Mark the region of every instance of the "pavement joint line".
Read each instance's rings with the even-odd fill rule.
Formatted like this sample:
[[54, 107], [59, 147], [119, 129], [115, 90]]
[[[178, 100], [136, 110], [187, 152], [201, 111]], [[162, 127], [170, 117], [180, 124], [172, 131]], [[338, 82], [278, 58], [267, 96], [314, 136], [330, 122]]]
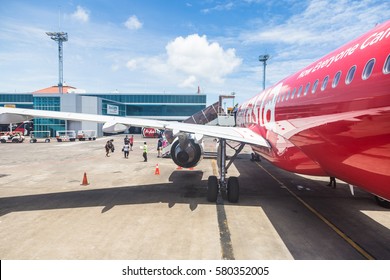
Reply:
[[[232, 243], [230, 231], [228, 226], [228, 222], [224, 205], [223, 200], [221, 192], [218, 196], [216, 204], [217, 217], [220, 236], [220, 241], [222, 257], [223, 260], [235, 260]], [[211, 162], [214, 176], [218, 176], [216, 161], [214, 158]]]
[[258, 162], [256, 162], [256, 164], [276, 181], [284, 188], [296, 199], [302, 204], [310, 211], [327, 225], [334, 231], [350, 245], [364, 257], [368, 260], [375, 260], [375, 258], [369, 253], [361, 247], [343, 232], [335, 225], [326, 218], [320, 213], [308, 204], [302, 199], [298, 196], [292, 191], [282, 182], [273, 175], [267, 170]]

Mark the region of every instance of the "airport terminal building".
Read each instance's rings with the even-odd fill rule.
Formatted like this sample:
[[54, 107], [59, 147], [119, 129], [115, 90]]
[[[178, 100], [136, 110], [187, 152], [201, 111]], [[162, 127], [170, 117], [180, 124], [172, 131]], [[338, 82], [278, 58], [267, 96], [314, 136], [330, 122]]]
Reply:
[[[0, 93], [0, 106], [9, 106], [21, 108], [94, 114], [127, 117], [136, 117], [181, 121], [186, 119], [197, 112], [206, 108], [206, 94], [180, 94], [158, 93], [148, 94], [142, 93], [79, 93], [76, 88], [68, 86], [63, 86], [63, 94], [59, 93], [58, 85], [30, 93]], [[96, 130], [98, 136], [103, 136], [102, 124], [90, 122], [82, 122], [35, 118], [34, 121], [34, 131], [50, 131], [53, 138], [57, 131], [66, 130]]]

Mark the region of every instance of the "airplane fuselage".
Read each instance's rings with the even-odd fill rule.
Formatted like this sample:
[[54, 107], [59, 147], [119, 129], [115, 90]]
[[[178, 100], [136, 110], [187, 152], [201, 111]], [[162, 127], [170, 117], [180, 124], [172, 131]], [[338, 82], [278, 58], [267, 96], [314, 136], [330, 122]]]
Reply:
[[271, 146], [269, 149], [253, 146], [253, 150], [281, 168], [294, 172], [303, 174], [335, 177], [382, 197], [390, 200], [390, 20], [355, 40], [350, 42], [293, 75], [283, 80], [242, 104], [237, 113], [237, 126], [247, 127], [266, 138]]

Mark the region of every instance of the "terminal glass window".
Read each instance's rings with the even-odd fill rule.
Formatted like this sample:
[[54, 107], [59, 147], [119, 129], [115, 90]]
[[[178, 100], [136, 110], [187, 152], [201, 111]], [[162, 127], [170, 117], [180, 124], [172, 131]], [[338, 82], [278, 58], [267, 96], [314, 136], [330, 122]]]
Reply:
[[[61, 130], [66, 130], [66, 121], [64, 120], [53, 119], [39, 118], [34, 118], [34, 132], [41, 131], [50, 131], [51, 138], [55, 136], [56, 131]], [[60, 111], [60, 97], [56, 96], [55, 97], [51, 96], [50, 97], [46, 96], [34, 96], [34, 109], [52, 111]]]

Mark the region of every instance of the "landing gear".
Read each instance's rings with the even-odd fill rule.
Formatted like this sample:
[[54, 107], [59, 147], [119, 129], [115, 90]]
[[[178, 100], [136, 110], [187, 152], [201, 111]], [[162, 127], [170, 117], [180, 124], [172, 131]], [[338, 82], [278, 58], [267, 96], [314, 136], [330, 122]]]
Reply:
[[208, 179], [207, 200], [210, 202], [217, 202], [218, 193], [220, 192], [221, 194], [226, 192], [226, 196], [229, 202], [233, 203], [237, 203], [239, 199], [239, 183], [237, 177], [231, 177], [228, 179], [226, 179], [226, 174], [228, 169], [245, 145], [246, 144], [240, 144], [239, 149], [231, 148], [235, 149], [235, 153], [230, 159], [229, 163], [226, 165], [226, 139], [220, 139], [219, 144], [217, 160], [220, 178], [219, 179], [215, 176], [210, 176]]
[[219, 190], [219, 186], [217, 177], [215, 176], [209, 176], [208, 180], [207, 191], [207, 200], [210, 202], [216, 202]]
[[239, 199], [239, 185], [238, 178], [236, 177], [230, 177], [228, 180], [227, 189], [227, 193], [228, 201], [232, 203], [237, 203]]

